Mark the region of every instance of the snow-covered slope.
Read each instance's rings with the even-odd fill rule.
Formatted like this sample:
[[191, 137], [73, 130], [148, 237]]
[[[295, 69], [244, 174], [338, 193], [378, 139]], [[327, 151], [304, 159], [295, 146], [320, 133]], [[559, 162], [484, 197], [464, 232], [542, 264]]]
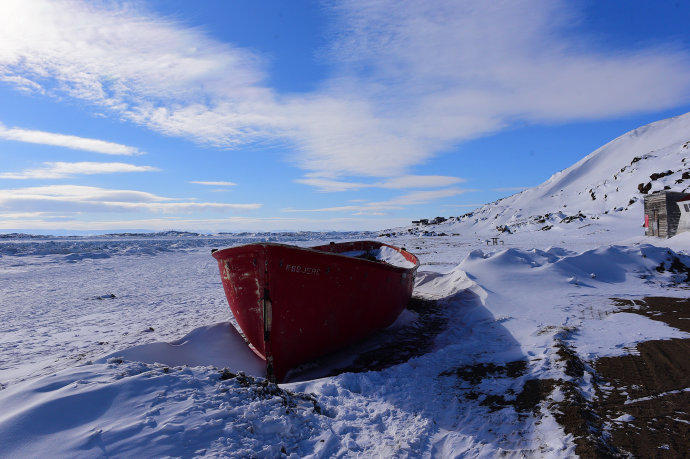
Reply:
[[645, 194], [664, 189], [690, 192], [690, 113], [663, 120], [638, 128], [619, 137], [591, 153], [572, 166], [555, 174], [542, 184], [498, 201], [483, 206], [474, 212], [425, 229], [450, 232], [464, 232], [471, 230], [475, 232], [496, 231], [498, 227], [508, 226], [511, 231], [550, 229], [558, 229], [559, 225], [586, 220], [595, 220], [597, 224], [641, 232], [639, 228], [642, 218], [642, 201]]

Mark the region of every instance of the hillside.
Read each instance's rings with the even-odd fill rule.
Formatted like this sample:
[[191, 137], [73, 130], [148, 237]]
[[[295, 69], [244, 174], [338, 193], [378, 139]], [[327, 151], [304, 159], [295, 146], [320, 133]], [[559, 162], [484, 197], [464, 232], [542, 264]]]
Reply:
[[586, 156], [578, 162], [566, 169], [556, 173], [543, 183], [503, 199], [485, 205], [473, 212], [433, 225], [422, 225], [421, 230], [452, 233], [467, 232], [486, 233], [504, 230], [506, 225], [511, 232], [530, 230], [550, 230], [586, 220], [595, 225], [602, 225], [637, 234], [643, 218], [642, 201], [645, 194], [664, 189], [690, 192], [690, 112], [683, 115], [655, 122], [635, 129], [615, 139]]

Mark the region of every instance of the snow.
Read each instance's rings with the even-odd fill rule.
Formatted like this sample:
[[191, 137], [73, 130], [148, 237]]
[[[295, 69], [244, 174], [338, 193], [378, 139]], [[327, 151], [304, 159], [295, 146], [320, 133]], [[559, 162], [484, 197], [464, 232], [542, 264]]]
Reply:
[[[513, 400], [528, 380], [539, 379], [571, 380], [559, 355], [559, 346], [567, 345], [589, 365], [598, 357], [635, 352], [635, 344], [652, 339], [689, 338], [688, 334], [648, 317], [619, 311], [612, 298], [636, 298], [646, 295], [688, 297], [684, 274], [668, 270], [675, 259], [690, 267], [690, 232], [665, 240], [642, 236], [639, 183], [651, 182], [653, 190], [676, 182], [688, 168], [686, 143], [690, 134], [690, 114], [643, 127], [616, 139], [541, 185], [482, 208], [470, 215], [434, 225], [386, 230], [394, 236], [379, 240], [410, 250], [421, 258], [414, 295], [438, 303], [429, 347], [398, 363], [361, 372], [330, 372], [347, 366], [384, 338], [424, 328], [425, 312], [406, 310], [390, 328], [371, 340], [334, 354], [328, 367], [306, 369], [279, 387], [265, 383], [261, 361], [245, 345], [228, 308], [211, 248], [263, 241], [313, 246], [336, 240], [370, 239], [376, 235], [361, 233], [313, 233], [220, 235], [168, 234], [88, 237], [31, 237], [20, 234], [0, 240], [0, 456], [280, 456], [535, 456], [564, 457], [574, 455], [574, 443], [555, 420], [547, 404], [565, 399], [558, 388], [532, 412], [520, 412], [510, 403], [492, 410], [485, 402], [490, 396]], [[456, 376], [456, 369], [486, 365], [496, 370], [475, 382]], [[590, 373], [575, 382], [586, 397], [593, 393]], [[509, 376], [504, 370], [509, 363], [524, 362], [524, 371]], [[673, 174], [651, 181], [649, 174], [670, 169]], [[487, 245], [488, 238], [498, 235], [501, 245]], [[496, 230], [508, 224], [511, 233]], [[623, 415], [614, 422], [631, 421]]]
[[360, 257], [366, 254], [367, 255], [372, 257], [379, 261], [399, 267], [408, 268], [412, 268], [416, 265], [409, 261], [398, 251], [388, 246], [381, 246], [376, 249], [366, 251], [362, 250], [343, 252], [339, 254], [350, 257]]
[[622, 422], [630, 422], [634, 420], [635, 419], [632, 415], [628, 414], [625, 414], [613, 419], [613, 421]]
[[661, 393], [654, 395], [655, 396], [642, 397], [635, 399], [627, 399], [623, 404], [632, 404], [653, 399], [654, 398], [658, 398], [663, 397], [670, 394], [676, 394], [684, 392], [690, 392], [690, 388], [683, 388], [685, 389], [674, 390]]
[[[220, 380], [221, 368], [261, 376], [261, 363], [231, 327], [232, 320], [209, 248], [188, 248], [137, 255], [116, 254], [69, 263], [53, 256], [3, 256], [1, 344], [4, 390], [0, 390], [0, 437], [11, 439], [0, 447], [3, 455], [195, 455], [279, 455], [281, 447], [297, 456], [318, 455], [520, 454], [536, 450], [545, 455], [566, 456], [574, 447], [547, 410], [536, 417], [519, 414], [511, 407], [492, 412], [479, 401], [461, 397], [470, 390], [495, 395], [520, 390], [526, 379], [564, 377], [555, 345], [565, 329], [576, 330], [564, 338], [585, 358], [628, 351], [640, 340], [688, 336], [659, 322], [630, 313], [615, 313], [610, 297], [668, 293], [677, 275], [654, 268], [676, 256], [688, 261], [686, 255], [650, 244], [608, 245], [581, 251], [563, 247], [544, 248], [486, 247], [482, 241], [437, 238], [401, 237], [394, 244], [420, 248], [421, 265], [415, 295], [440, 301], [448, 324], [435, 338], [434, 350], [383, 370], [294, 380], [280, 387], [297, 393], [314, 394], [322, 414], [302, 399], [287, 415], [280, 396], [263, 396], [255, 384], [245, 387], [234, 379]], [[500, 364], [527, 359], [527, 373], [517, 378], [492, 377], [475, 386], [441, 374], [455, 367], [491, 362]], [[416, 326], [422, 319], [417, 312], [405, 311], [391, 329]], [[462, 256], [451, 270], [438, 262]], [[611, 333], [623, 323], [624, 330]]]
[[100, 359], [95, 363], [104, 363], [115, 358], [146, 363], [159, 363], [171, 366], [213, 366], [222, 368], [229, 367], [253, 376], [265, 377], [265, 362], [253, 353], [247, 345], [244, 339], [230, 322], [223, 322], [213, 325], [200, 327], [192, 331], [180, 339], [172, 342], [155, 342], [136, 346], [115, 352]]
[[297, 400], [297, 405], [288, 415], [282, 398], [263, 394], [254, 387], [245, 387], [235, 379], [219, 381], [218, 372], [204, 367], [168, 367], [138, 363], [108, 363], [91, 365], [66, 371], [3, 391], [0, 419], [0, 434], [3, 456], [68, 456], [77, 457], [110, 456], [185, 456], [230, 452], [236, 456], [269, 455], [274, 456], [280, 454], [280, 446], [308, 443], [318, 450], [324, 417], [314, 413], [312, 404]]
[[599, 357], [614, 356], [635, 353], [635, 344], [645, 341], [657, 339], [682, 338], [690, 338], [689, 334], [681, 332], [674, 328], [670, 327], [662, 322], [650, 320], [637, 314], [627, 313], [614, 313], [597, 320], [589, 319], [583, 321], [574, 340], [574, 345], [578, 353], [589, 360]]

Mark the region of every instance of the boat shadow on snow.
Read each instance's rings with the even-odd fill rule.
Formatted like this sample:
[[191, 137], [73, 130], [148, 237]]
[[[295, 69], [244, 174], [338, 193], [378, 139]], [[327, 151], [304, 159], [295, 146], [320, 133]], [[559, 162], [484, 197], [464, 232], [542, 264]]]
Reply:
[[298, 391], [310, 387], [308, 381], [335, 375], [339, 386], [350, 392], [390, 404], [412, 416], [426, 420], [428, 431], [411, 452], [431, 451], [435, 454], [464, 449], [468, 442], [477, 445], [493, 445], [497, 450], [525, 452], [530, 434], [541, 405], [553, 388], [550, 381], [536, 378], [531, 372], [529, 361], [518, 342], [503, 324], [508, 318], [497, 318], [485, 307], [476, 289], [466, 288], [435, 300], [413, 297], [400, 319], [390, 327], [359, 343], [303, 365], [288, 373], [286, 382], [293, 383]]
[[406, 362], [412, 358], [423, 355], [433, 350], [435, 338], [448, 327], [448, 319], [440, 302], [416, 297], [412, 297], [404, 311], [394, 324], [371, 337], [335, 352], [303, 364], [289, 372], [285, 382], [304, 381], [351, 372], [379, 371]]
[[[478, 444], [491, 444], [504, 449], [521, 450], [529, 433], [530, 424], [525, 418], [536, 413], [538, 405], [551, 389], [531, 377], [527, 358], [516, 340], [502, 324], [511, 318], [496, 318], [484, 305], [474, 288], [459, 288], [445, 297], [431, 299], [414, 296], [398, 320], [391, 326], [360, 342], [295, 368], [288, 374], [285, 382], [298, 392], [306, 391], [313, 380], [335, 376], [344, 390], [389, 403], [413, 416], [428, 420], [429, 431], [422, 443], [431, 442], [430, 435], [445, 432], [431, 444], [418, 444], [412, 449], [440, 451], [453, 450], [454, 443], [468, 437]], [[157, 362], [175, 365], [210, 365], [265, 378], [261, 360], [251, 352], [242, 338], [228, 322], [200, 328], [174, 343], [152, 343], [111, 354], [104, 361], [117, 356], [126, 360]], [[504, 407], [514, 407], [517, 413], [506, 419]], [[435, 278], [441, 275], [430, 274], [427, 279]]]

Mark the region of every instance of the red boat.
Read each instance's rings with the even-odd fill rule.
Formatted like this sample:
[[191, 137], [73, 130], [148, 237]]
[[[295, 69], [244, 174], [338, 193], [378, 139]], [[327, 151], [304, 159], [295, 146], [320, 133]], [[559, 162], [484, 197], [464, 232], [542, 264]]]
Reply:
[[[415, 274], [419, 264], [417, 257], [403, 249], [376, 241], [356, 241], [305, 248], [275, 243], [257, 243], [214, 251], [213, 256], [217, 259], [226, 296], [234, 316], [255, 353], [265, 360], [269, 380], [280, 382], [291, 368], [359, 340], [393, 323], [406, 306], [412, 293]], [[375, 260], [370, 255], [375, 252], [397, 256], [399, 266]]]

